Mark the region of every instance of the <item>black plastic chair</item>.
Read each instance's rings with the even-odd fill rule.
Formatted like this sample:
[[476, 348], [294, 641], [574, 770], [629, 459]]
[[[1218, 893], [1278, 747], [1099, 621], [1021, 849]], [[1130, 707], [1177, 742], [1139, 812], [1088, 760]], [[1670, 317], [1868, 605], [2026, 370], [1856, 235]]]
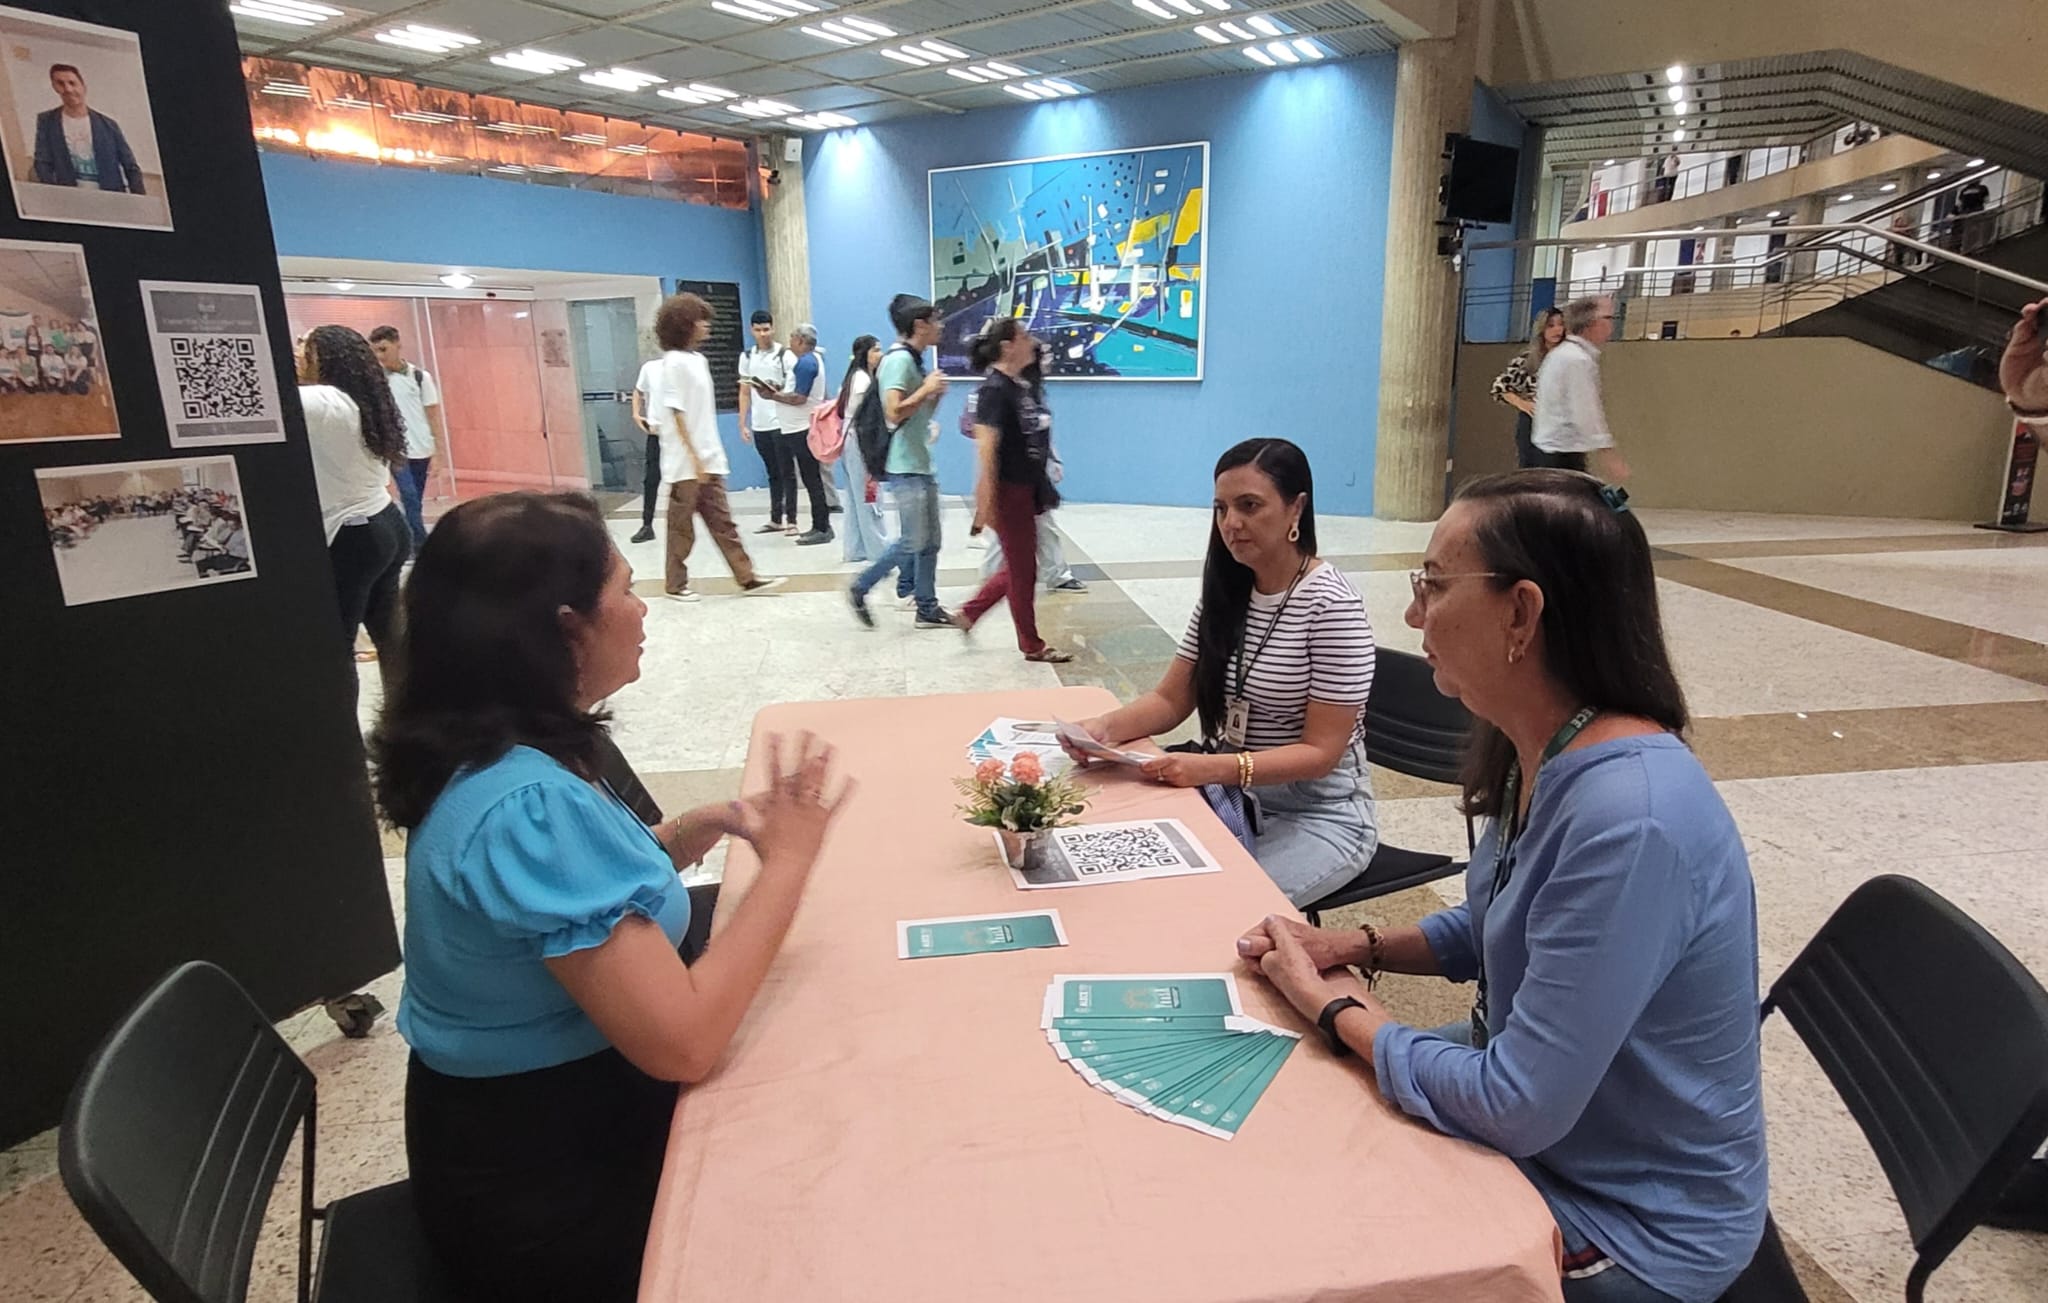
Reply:
[[[1761, 1013], [1781, 1012], [1820, 1064], [1873, 1148], [1900, 1204], [1917, 1256], [1904, 1288], [1908, 1303], [1919, 1303], [1931, 1275], [1986, 1216], [2007, 1186], [2048, 1138], [2048, 991], [1989, 933], [1945, 899], [1913, 879], [1890, 875], [1870, 879], [1851, 894], [1772, 986]], [[1759, 1303], [1805, 1296], [1781, 1291], [1792, 1274], [1779, 1249], [1780, 1268], [1754, 1262], [1724, 1303]]]
[[[1459, 701], [1439, 693], [1427, 662], [1415, 655], [1381, 647], [1376, 652], [1373, 688], [1365, 722], [1366, 751], [1370, 762], [1406, 775], [1440, 783], [1458, 784], [1473, 717]], [[1468, 865], [1449, 856], [1405, 850], [1382, 842], [1362, 874], [1304, 909], [1309, 923], [1320, 927], [1321, 913], [1463, 872]], [[1468, 855], [1473, 844], [1472, 822], [1467, 818]]]
[[[115, 1027], [87, 1065], [72, 1092], [60, 1132], [60, 1171], [67, 1191], [89, 1225], [153, 1298], [168, 1303], [243, 1303], [265, 1210], [293, 1132], [303, 1125], [298, 1298], [326, 1303], [429, 1303], [454, 1297], [424, 1240], [405, 1181], [315, 1207], [315, 1079], [234, 978], [213, 964], [190, 961], [160, 980]], [[316, 1279], [312, 1265], [312, 1222], [326, 1221]]]

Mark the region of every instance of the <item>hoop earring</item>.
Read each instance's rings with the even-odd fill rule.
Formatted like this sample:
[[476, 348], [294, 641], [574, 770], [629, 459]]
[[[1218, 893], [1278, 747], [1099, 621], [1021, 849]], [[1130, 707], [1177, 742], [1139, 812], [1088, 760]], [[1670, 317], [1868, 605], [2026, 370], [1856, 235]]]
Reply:
[[1291, 526], [1286, 539], [1291, 543], [1298, 543], [1300, 536], [1300, 530], [1298, 521]]

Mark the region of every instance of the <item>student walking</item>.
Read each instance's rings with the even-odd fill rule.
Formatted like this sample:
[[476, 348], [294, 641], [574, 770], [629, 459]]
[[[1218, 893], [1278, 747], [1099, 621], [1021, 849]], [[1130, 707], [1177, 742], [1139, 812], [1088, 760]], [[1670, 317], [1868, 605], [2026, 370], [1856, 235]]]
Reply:
[[940, 328], [937, 310], [931, 303], [911, 294], [898, 294], [888, 310], [899, 337], [880, 362], [875, 384], [880, 393], [885, 427], [890, 433], [884, 479], [900, 522], [900, 537], [851, 584], [848, 597], [855, 616], [865, 627], [875, 627], [865, 597], [882, 577], [894, 569], [909, 578], [917, 609], [916, 628], [931, 629], [955, 627], [952, 616], [937, 601], [935, 592], [937, 564], [941, 541], [940, 495], [931, 459], [934, 412], [947, 387], [943, 373], [925, 373], [921, 356], [937, 341]]
[[845, 434], [839, 463], [845, 470], [850, 505], [844, 511], [845, 532], [842, 539], [842, 554], [844, 561], [865, 563], [880, 557], [888, 548], [880, 507], [869, 499], [868, 491], [871, 475], [862, 458], [854, 422], [864, 402], [875, 401], [873, 393], [875, 371], [884, 353], [880, 341], [873, 335], [861, 335], [852, 344], [848, 366], [836, 402]]

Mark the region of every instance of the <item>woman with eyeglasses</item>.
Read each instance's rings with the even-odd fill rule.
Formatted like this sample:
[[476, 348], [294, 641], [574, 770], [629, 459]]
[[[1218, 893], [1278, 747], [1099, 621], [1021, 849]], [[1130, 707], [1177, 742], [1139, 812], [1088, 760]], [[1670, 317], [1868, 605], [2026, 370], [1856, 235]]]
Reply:
[[1175, 786], [1200, 787], [1227, 820], [1242, 817], [1251, 825], [1238, 831], [1265, 871], [1296, 906], [1309, 906], [1362, 873], [1379, 845], [1363, 739], [1363, 719], [1374, 670], [1375, 640], [1360, 596], [1343, 574], [1317, 555], [1310, 466], [1300, 448], [1284, 439], [1251, 439], [1226, 451], [1215, 466], [1214, 509], [1201, 598], [1176, 656], [1156, 688], [1130, 704], [1080, 725], [1109, 747], [1169, 732], [1195, 713], [1202, 727], [1203, 752], [1172, 752], [1143, 766], [1145, 776]]
[[[1515, 1160], [1550, 1205], [1563, 1237], [1566, 1303], [1709, 1303], [1748, 1265], [1765, 1227], [1767, 1187], [1758, 1026], [1758, 944], [1754, 890], [1740, 834], [1708, 775], [1682, 739], [1689, 715], [1664, 644], [1649, 546], [1622, 493], [1580, 473], [1539, 470], [1483, 478], [1467, 484], [1436, 526], [1407, 612], [1442, 691], [1459, 698], [1478, 719], [1464, 774], [1464, 809], [1488, 820], [1467, 873], [1467, 902], [1397, 930], [1323, 931], [1271, 916], [1238, 940], [1238, 950], [1339, 1050], [1369, 1062], [1385, 1099], [1448, 1134], [1490, 1145]], [[1430, 1031], [1397, 1023], [1367, 989], [1380, 971], [1440, 976], [1477, 985], [1471, 1020]], [[1366, 972], [1365, 987], [1338, 970], [1351, 963]]]

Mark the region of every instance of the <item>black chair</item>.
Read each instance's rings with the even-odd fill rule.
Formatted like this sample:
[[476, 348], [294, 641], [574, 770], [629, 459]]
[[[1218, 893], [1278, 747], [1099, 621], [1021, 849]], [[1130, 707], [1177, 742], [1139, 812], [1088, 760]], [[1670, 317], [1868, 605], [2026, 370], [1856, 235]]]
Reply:
[[[660, 823], [664, 816], [659, 804], [645, 786], [608, 731], [601, 731], [599, 737], [600, 778], [629, 809], [649, 827]], [[689, 925], [678, 949], [686, 964], [694, 964], [707, 946], [721, 883], [708, 883], [688, 888], [692, 911]]]
[[[89, 1225], [153, 1298], [168, 1303], [243, 1303], [264, 1213], [293, 1132], [303, 1126], [298, 1279], [300, 1302], [434, 1303], [454, 1297], [419, 1229], [408, 1182], [400, 1182], [315, 1207], [315, 1078], [235, 980], [213, 964], [190, 961], [160, 980], [115, 1027], [87, 1065], [72, 1092], [60, 1132], [60, 1171], [67, 1191]], [[316, 1278], [312, 1265], [312, 1222], [326, 1221]]]
[[[1371, 762], [1406, 775], [1440, 783], [1458, 784], [1473, 717], [1460, 702], [1438, 692], [1428, 663], [1416, 655], [1381, 647], [1376, 652], [1373, 688], [1365, 722], [1366, 751]], [[1309, 923], [1320, 927], [1321, 913], [1463, 872], [1467, 864], [1450, 856], [1408, 851], [1382, 842], [1363, 873], [1335, 891], [1304, 908]], [[1473, 844], [1472, 822], [1467, 818], [1468, 855]]]
[[[2048, 1136], [2048, 991], [1989, 933], [1937, 893], [1909, 878], [1888, 875], [1871, 879], [1853, 892], [1771, 987], [1761, 1013], [1781, 1012], [1821, 1065], [1873, 1148], [1900, 1204], [1917, 1256], [1904, 1288], [1908, 1303], [1919, 1303], [1931, 1275], [1985, 1216]], [[1779, 1266], [1756, 1262], [1724, 1297], [1725, 1303], [1765, 1303], [1802, 1297], [1779, 1248]]]

